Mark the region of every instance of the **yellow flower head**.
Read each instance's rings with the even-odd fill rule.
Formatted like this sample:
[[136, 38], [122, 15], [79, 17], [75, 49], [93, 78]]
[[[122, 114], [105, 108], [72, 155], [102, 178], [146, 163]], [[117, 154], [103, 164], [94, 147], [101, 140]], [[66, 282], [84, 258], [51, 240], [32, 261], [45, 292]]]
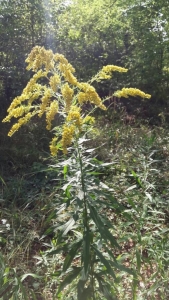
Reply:
[[58, 103], [55, 99], [54, 101], [52, 101], [49, 107], [47, 112], [46, 113], [46, 120], [47, 124], [46, 128], [49, 130], [51, 129], [51, 125], [52, 119], [53, 121], [55, 116], [58, 112]]
[[69, 87], [71, 86], [67, 85], [69, 84], [67, 83], [63, 85], [61, 89], [61, 92], [63, 97], [65, 101], [65, 107], [66, 111], [69, 111], [73, 97], [74, 93], [73, 89]]
[[32, 50], [28, 57], [25, 61], [28, 63], [27, 70], [31, 70], [31, 69], [35, 72], [37, 71], [44, 66], [45, 70], [48, 72], [49, 70], [54, 68], [54, 55], [52, 51], [53, 50], [47, 50], [43, 47], [37, 46], [35, 46]]
[[67, 81], [71, 84], [76, 86], [78, 83], [77, 79], [76, 78], [72, 73], [76, 72], [75, 71], [75, 70], [72, 66], [72, 65], [68, 63], [68, 64], [59, 63], [59, 64], [58, 68], [64, 77], [66, 81]]
[[76, 127], [74, 125], [70, 125], [70, 126], [65, 125], [63, 126], [62, 137], [61, 142], [63, 149], [63, 153], [66, 154], [67, 154], [67, 147], [71, 145], [73, 138], [73, 137], [75, 133]]
[[140, 90], [135, 88], [123, 88], [123, 89], [114, 93], [115, 96], [120, 98], [121, 97], [129, 98], [127, 97], [131, 96], [136, 97], [136, 96], [140, 96], [141, 98], [145, 98], [150, 99], [151, 97], [151, 95], [150, 94], [146, 94]]
[[44, 94], [42, 98], [41, 99], [42, 104], [40, 106], [39, 112], [38, 116], [41, 117], [45, 111], [47, 106], [51, 99], [52, 95], [52, 90], [48, 88], [46, 88], [44, 92]]
[[103, 71], [105, 73], [110, 73], [115, 71], [120, 72], [127, 72], [128, 70], [128, 69], [121, 67], [113, 65], [106, 65], [108, 66], [103, 66], [102, 70], [100, 71]]
[[68, 64], [68, 60], [64, 57], [64, 55], [57, 53], [55, 54], [54, 55], [54, 60], [57, 62], [59, 62], [66, 65]]
[[18, 131], [19, 128], [23, 125], [27, 123], [30, 119], [32, 115], [30, 114], [32, 113], [28, 113], [25, 117], [19, 119], [18, 122], [19, 123], [14, 124], [10, 130], [8, 134], [9, 137], [10, 135], [10, 137], [17, 131]]
[[86, 116], [83, 120], [83, 124], [92, 125], [95, 123], [95, 118], [90, 116]]
[[50, 77], [49, 83], [53, 91], [56, 92], [58, 88], [58, 86], [60, 83], [60, 76], [58, 74], [54, 74], [54, 75]]
[[80, 114], [80, 110], [81, 110], [80, 108], [76, 106], [72, 106], [70, 110], [66, 119], [66, 121], [71, 122], [80, 129], [81, 126], [83, 122], [82, 118]]
[[96, 77], [99, 80], [97, 81], [104, 79], [110, 79], [111, 77], [111, 73], [115, 71], [120, 72], [126, 72], [129, 70], [127, 69], [113, 65], [106, 65], [108, 66], [103, 66], [103, 67]]
[[56, 156], [58, 151], [57, 145], [56, 141], [57, 143], [58, 138], [56, 137], [54, 137], [50, 143], [50, 151], [52, 155], [52, 156]]
[[78, 87], [84, 91], [85, 92], [79, 92], [79, 94], [77, 96], [78, 101], [80, 105], [88, 101], [91, 103], [104, 110], [106, 110], [106, 108], [103, 104], [101, 99], [97, 93], [94, 87], [87, 83], [78, 83]]

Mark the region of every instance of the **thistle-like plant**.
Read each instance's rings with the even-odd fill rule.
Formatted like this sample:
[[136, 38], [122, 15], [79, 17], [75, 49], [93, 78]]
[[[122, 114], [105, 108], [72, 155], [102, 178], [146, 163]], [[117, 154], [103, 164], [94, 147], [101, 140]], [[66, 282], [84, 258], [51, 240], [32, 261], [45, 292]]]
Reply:
[[[115, 249], [119, 248], [115, 234], [113, 234], [113, 225], [106, 216], [107, 209], [111, 208], [118, 214], [123, 214], [123, 208], [112, 195], [112, 191], [104, 184], [99, 179], [99, 174], [106, 165], [96, 160], [93, 156], [94, 150], [85, 148], [86, 141], [88, 132], [91, 131], [95, 120], [90, 113], [85, 114], [82, 109], [83, 105], [88, 102], [95, 107], [105, 110], [107, 109], [95, 89], [91, 84], [95, 81], [99, 81], [110, 78], [113, 71], [123, 72], [127, 72], [127, 69], [112, 65], [105, 66], [87, 83], [78, 81], [74, 74], [75, 70], [63, 55], [59, 54], [55, 54], [50, 50], [46, 50], [42, 47], [34, 47], [26, 60], [28, 64], [27, 69], [35, 72], [20, 96], [16, 97], [11, 104], [8, 110], [8, 115], [2, 122], [7, 122], [14, 118], [18, 119], [9, 132], [9, 136], [12, 136], [20, 127], [28, 122], [33, 116], [37, 115], [41, 118], [44, 113], [46, 117], [46, 128], [49, 130], [53, 129], [54, 136], [50, 144], [51, 155], [56, 156], [59, 151], [63, 151], [64, 155], [68, 154], [68, 158], [61, 157], [53, 167], [63, 169], [64, 179], [64, 184], [55, 204], [56, 220], [55, 228], [57, 232], [57, 243], [55, 249], [46, 254], [49, 255], [55, 255], [60, 252], [66, 253], [66, 257], [64, 261], [62, 270], [56, 274], [61, 276], [61, 282], [56, 293], [57, 297], [64, 297], [62, 293], [63, 289], [66, 296], [68, 293], [72, 299], [78, 298], [79, 299], [116, 299], [115, 295], [116, 293], [113, 280], [117, 280], [115, 273], [116, 269], [126, 271], [134, 276], [134, 272], [119, 263], [116, 258]], [[151, 96], [137, 89], [129, 88], [124, 88], [120, 91], [118, 91], [114, 94], [119, 97], [138, 96], [145, 98], [149, 98]], [[52, 123], [60, 115], [62, 124], [56, 128]], [[74, 295], [77, 290], [76, 297], [71, 295], [65, 287], [70, 284]]]

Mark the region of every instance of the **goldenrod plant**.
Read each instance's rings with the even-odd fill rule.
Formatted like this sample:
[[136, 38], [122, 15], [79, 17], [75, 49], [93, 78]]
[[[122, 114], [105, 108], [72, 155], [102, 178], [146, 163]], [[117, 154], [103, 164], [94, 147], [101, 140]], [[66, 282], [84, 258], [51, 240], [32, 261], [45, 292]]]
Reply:
[[[103, 110], [107, 110], [105, 106], [95, 89], [90, 83], [80, 82], [77, 79], [74, 74], [75, 70], [73, 67], [62, 54], [54, 54], [51, 50], [47, 50], [43, 47], [37, 46], [33, 48], [26, 61], [28, 63], [27, 70], [31, 70], [35, 73], [29, 81], [27, 85], [24, 89], [21, 95], [15, 98], [8, 109], [8, 113], [7, 117], [3, 119], [3, 122], [9, 122], [13, 117], [19, 120], [14, 124], [8, 134], [11, 137], [20, 127], [28, 122], [34, 116], [42, 117], [45, 113], [46, 117], [47, 130], [51, 130], [52, 126], [52, 121], [56, 118], [58, 114], [62, 115], [64, 118], [62, 129], [58, 129], [58, 132], [55, 136], [50, 145], [51, 154], [56, 156], [58, 149], [62, 149], [65, 154], [67, 153], [67, 147], [70, 146], [75, 136], [79, 135], [83, 131], [84, 125], [93, 123], [93, 117], [83, 116], [81, 108], [85, 102], [89, 102], [95, 106]], [[112, 65], [106, 65], [90, 81], [100, 81], [104, 79], [110, 79], [112, 72], [127, 72], [127, 69]], [[138, 96], [145, 98], [150, 98], [151, 96], [137, 89], [129, 88], [124, 88], [120, 91], [115, 92], [115, 96], [119, 97]]]
[[[51, 167], [62, 169], [63, 178], [63, 185], [56, 197], [53, 207], [56, 215], [55, 228], [57, 239], [51, 251], [46, 251], [45, 255], [52, 256], [62, 252], [66, 255], [62, 268], [52, 275], [57, 277], [60, 282], [53, 299], [96, 299], [116, 299], [116, 288], [114, 282], [118, 282], [116, 275], [116, 270], [127, 272], [133, 277], [133, 281], [137, 279], [135, 271], [128, 268], [121, 264], [116, 255], [120, 246], [117, 241], [112, 222], [107, 217], [106, 209], [111, 208], [117, 215], [125, 213], [123, 207], [112, 194], [112, 190], [99, 179], [99, 174], [106, 165], [111, 167], [111, 163], [102, 163], [94, 157], [95, 149], [89, 149], [85, 147], [88, 138], [88, 134], [93, 128], [95, 120], [92, 114], [93, 109], [89, 112], [83, 111], [83, 105], [88, 102], [95, 107], [106, 110], [104, 103], [92, 85], [94, 81], [99, 82], [104, 79], [109, 79], [114, 71], [127, 73], [127, 69], [112, 65], [105, 66], [88, 82], [79, 82], [75, 76], [75, 70], [63, 55], [47, 50], [43, 47], [35, 46], [26, 60], [28, 64], [27, 70], [33, 70], [34, 74], [24, 89], [22, 94], [14, 99], [9, 108], [7, 117], [2, 122], [9, 122], [13, 117], [18, 120], [11, 128], [8, 135], [12, 136], [18, 129], [36, 115], [41, 118], [45, 113], [47, 130], [53, 130], [54, 136], [50, 144], [50, 149], [52, 156], [56, 156], [56, 163]], [[114, 94], [118, 97], [138, 96], [149, 99], [150, 95], [133, 88], [124, 88]], [[54, 119], [61, 116], [62, 124], [56, 128]], [[64, 156], [57, 157], [59, 151], [63, 152]]]

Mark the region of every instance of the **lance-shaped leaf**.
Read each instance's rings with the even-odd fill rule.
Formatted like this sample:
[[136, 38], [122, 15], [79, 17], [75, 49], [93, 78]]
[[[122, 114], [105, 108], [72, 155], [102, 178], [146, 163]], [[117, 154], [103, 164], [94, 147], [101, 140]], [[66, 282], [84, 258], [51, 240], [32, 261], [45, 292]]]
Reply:
[[81, 267], [74, 267], [72, 271], [69, 273], [68, 274], [63, 280], [59, 286], [57, 293], [58, 296], [59, 294], [65, 287], [71, 283], [72, 283], [73, 280], [77, 278], [81, 270]]
[[96, 210], [92, 205], [88, 204], [90, 209], [90, 215], [97, 227], [102, 237], [105, 241], [109, 241], [113, 247], [117, 247], [120, 248], [120, 247], [117, 242], [116, 240], [102, 221], [98, 214]]
[[67, 272], [66, 271], [69, 267], [71, 264], [71, 263], [76, 255], [78, 250], [79, 250], [80, 246], [81, 248], [82, 242], [84, 240], [82, 240], [78, 241], [79, 242], [73, 244], [71, 249], [67, 256], [66, 257], [65, 261], [64, 262], [63, 268], [63, 272]]
[[65, 222], [67, 223], [62, 226], [60, 227], [62, 227], [64, 231], [63, 232], [63, 236], [67, 234], [73, 227], [75, 223], [75, 222], [74, 218], [71, 218], [71, 220], [70, 218], [68, 222]]
[[85, 230], [83, 240], [83, 255], [84, 269], [85, 277], [89, 268], [90, 258], [90, 233], [89, 228], [85, 228]]
[[95, 278], [97, 278], [99, 285], [99, 290], [107, 300], [117, 300], [117, 298], [110, 293], [111, 289], [110, 285], [103, 280], [104, 279], [98, 276]]
[[108, 249], [108, 247], [104, 246], [105, 250], [107, 251], [111, 258], [112, 256], [113, 260], [113, 261], [111, 260], [110, 262], [111, 266], [115, 267], [115, 268], [120, 270], [121, 271], [127, 272], [129, 274], [134, 276], [135, 274], [135, 272], [129, 268], [126, 267], [119, 263], [116, 259], [111, 250]]
[[3, 299], [7, 300], [6, 299], [8, 298], [5, 298], [5, 296], [8, 297], [10, 297], [11, 293], [9, 296], [9, 294], [12, 289], [12, 284], [10, 282], [6, 282], [1, 288], [0, 286], [0, 297], [4, 297]]
[[91, 286], [90, 286], [86, 288], [85, 289], [85, 285], [86, 281], [79, 280], [77, 287], [78, 294], [77, 295], [77, 299], [80, 300], [92, 299], [92, 294], [93, 290], [92, 290]]
[[112, 268], [111, 267], [110, 263], [109, 262], [98, 249], [93, 246], [92, 247], [94, 250], [96, 254], [99, 258], [102, 263], [106, 268], [107, 269], [107, 273], [110, 275], [116, 280], [116, 277], [114, 272]]

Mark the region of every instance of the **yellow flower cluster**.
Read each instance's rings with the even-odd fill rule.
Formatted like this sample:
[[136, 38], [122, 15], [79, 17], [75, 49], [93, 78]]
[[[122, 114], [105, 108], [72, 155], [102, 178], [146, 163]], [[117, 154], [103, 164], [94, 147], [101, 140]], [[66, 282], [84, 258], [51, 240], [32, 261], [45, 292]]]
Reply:
[[[7, 111], [11, 116], [12, 114], [12, 110], [16, 108], [18, 106], [24, 101], [29, 98], [29, 95], [25, 96], [27, 95], [22, 94], [22, 95], [15, 98], [14, 99], [9, 107]], [[3, 122], [7, 122], [6, 119], [6, 117], [3, 121]]]
[[53, 55], [55, 56], [53, 57], [56, 62], [61, 62], [63, 64], [67, 65], [68, 64], [68, 60], [64, 57], [64, 55], [57, 53]]
[[51, 76], [49, 82], [50, 86], [54, 92], [56, 92], [58, 88], [58, 86], [60, 83], [60, 76], [57, 74], [53, 74], [55, 75]]
[[38, 116], [41, 117], [45, 111], [49, 102], [50, 102], [52, 95], [52, 90], [48, 88], [45, 88], [44, 94], [42, 98], [41, 99], [42, 104], [40, 105], [39, 110]]
[[103, 67], [96, 77], [96, 80], [109, 79], [111, 78], [111, 73], [115, 71], [120, 72], [126, 72], [129, 70], [127, 69], [113, 65], [106, 65], [108, 66], [103, 66]]
[[18, 107], [13, 109], [11, 113], [10, 111], [7, 117], [3, 119], [3, 122], [9, 122], [13, 116], [14, 117], [17, 118], [22, 116], [25, 112], [26, 107], [22, 106], [20, 106]]
[[69, 126], [65, 125], [63, 126], [62, 137], [61, 142], [63, 149], [63, 153], [66, 154], [67, 154], [67, 147], [71, 145], [73, 138], [73, 137], [75, 133], [76, 128], [73, 124]]
[[66, 112], [68, 112], [70, 108], [74, 93], [74, 90], [71, 88], [70, 87], [68, 84], [69, 83], [67, 83], [63, 85], [61, 89], [61, 92], [63, 97], [65, 101], [65, 108]]
[[145, 98], [150, 99], [151, 97], [151, 95], [150, 94], [146, 94], [140, 90], [135, 88], [123, 88], [123, 89], [118, 91], [114, 93], [114, 96], [119, 97], [119, 98], [122, 97], [128, 98], [130, 96], [134, 96], [132, 97], [139, 96], [142, 98]]
[[50, 151], [52, 155], [52, 156], [56, 156], [58, 151], [57, 144], [57, 142], [58, 138], [56, 137], [54, 137], [50, 143], [50, 147], [49, 145], [50, 149]]
[[8, 134], [9, 137], [10, 135], [10, 137], [17, 131], [18, 131], [19, 128], [23, 125], [27, 123], [30, 119], [32, 115], [30, 114], [32, 113], [28, 113], [25, 117], [19, 119], [18, 122], [19, 123], [14, 124], [10, 130]]
[[58, 103], [55, 99], [50, 105], [50, 106], [47, 112], [46, 113], [46, 119], [47, 127], [46, 125], [47, 130], [50, 130], [51, 129], [51, 125], [52, 119], [53, 121], [55, 116], [58, 112]]
[[83, 120], [80, 114], [80, 110], [81, 110], [80, 108], [76, 106], [72, 106], [70, 110], [66, 119], [67, 122], [71, 122], [80, 129], [83, 122]]
[[95, 123], [95, 118], [90, 116], [86, 116], [83, 120], [83, 124], [92, 125]]
[[[79, 134], [83, 129], [86, 130], [87, 125], [93, 125], [96, 120], [92, 117], [87, 115], [84, 119], [81, 115], [81, 106], [88, 101], [101, 109], [106, 110], [106, 108], [94, 87], [88, 83], [78, 82], [76, 77], [74, 75], [75, 69], [62, 54], [54, 54], [51, 50], [47, 50], [43, 47], [38, 46], [34, 47], [26, 60], [28, 64], [27, 69], [30, 70], [32, 69], [35, 73], [26, 86], [20, 96], [15, 98], [8, 109], [8, 115], [2, 122], [9, 122], [12, 117], [19, 118], [17, 123], [13, 125], [8, 135], [12, 136], [22, 125], [27, 123], [36, 113], [40, 117], [46, 112], [46, 117], [47, 129], [50, 130], [52, 126], [51, 124], [59, 110], [62, 108], [60, 112], [64, 118], [65, 122], [60, 133], [62, 141], [58, 142], [58, 137], [54, 137], [50, 144], [50, 150], [52, 155], [56, 155], [61, 146], [65, 155], [67, 152], [67, 147], [70, 146], [75, 135]], [[115, 71], [122, 72], [127, 72], [127, 69], [112, 65], [103, 66], [102, 70], [89, 82], [96, 80], [107, 79], [111, 78], [111, 73]], [[124, 88], [121, 90], [116, 92], [115, 96], [119, 97], [138, 96], [149, 99], [151, 96], [137, 89], [129, 88]], [[39, 102], [33, 103], [36, 100], [40, 100]], [[41, 83], [37, 81], [42, 78]]]
[[120, 67], [113, 65], [106, 65], [108, 66], [103, 66], [102, 71], [106, 73], [110, 73], [115, 71], [120, 72], [127, 72], [128, 70], [128, 69], [121, 67]]
[[93, 104], [104, 110], [106, 110], [106, 108], [103, 104], [101, 99], [96, 91], [94, 87], [87, 83], [78, 83], [77, 87], [84, 91], [85, 92], [79, 92], [79, 94], [77, 96], [78, 101], [80, 105], [88, 101]]
[[66, 81], [67, 81], [71, 84], [76, 86], [78, 82], [76, 77], [72, 74], [73, 72], [74, 74], [75, 70], [72, 66], [72, 65], [68, 63], [69, 64], [66, 64], [60, 63], [58, 67], [59, 71], [60, 70], [64, 77]]
[[28, 63], [27, 70], [31, 70], [31, 69], [35, 72], [37, 72], [40, 68], [44, 67], [47, 72], [52, 69], [54, 68], [54, 55], [52, 51], [53, 50], [47, 50], [43, 47], [37, 46], [35, 46], [32, 50], [28, 57], [25, 61]]

